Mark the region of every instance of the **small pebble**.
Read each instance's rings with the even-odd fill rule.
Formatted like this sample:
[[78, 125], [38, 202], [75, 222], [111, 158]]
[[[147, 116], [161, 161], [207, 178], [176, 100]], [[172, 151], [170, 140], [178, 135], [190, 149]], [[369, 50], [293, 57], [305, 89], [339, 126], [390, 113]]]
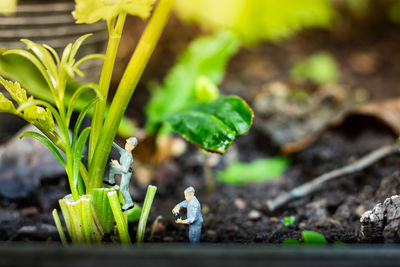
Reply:
[[261, 213], [259, 211], [255, 210], [251, 210], [248, 215], [248, 219], [251, 220], [256, 221], [254, 220], [259, 220], [261, 217]]
[[242, 210], [246, 208], [246, 206], [247, 206], [245, 201], [244, 200], [240, 198], [236, 198], [234, 201], [234, 203], [237, 208]]

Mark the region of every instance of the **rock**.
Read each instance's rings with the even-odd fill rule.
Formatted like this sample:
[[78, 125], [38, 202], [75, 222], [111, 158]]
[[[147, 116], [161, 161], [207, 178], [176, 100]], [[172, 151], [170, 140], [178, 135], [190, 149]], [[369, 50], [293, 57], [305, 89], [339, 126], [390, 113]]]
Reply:
[[400, 243], [400, 233], [399, 229], [400, 219], [400, 195], [395, 195], [391, 197], [386, 199], [383, 203], [379, 203], [371, 210], [366, 211], [360, 218], [361, 226], [360, 232], [361, 236], [364, 241], [372, 242], [383, 241], [386, 243]]
[[364, 205], [360, 205], [356, 208], [355, 213], [358, 217], [361, 217], [362, 215], [366, 210], [365, 206]]
[[1, 182], [0, 193], [1, 196], [9, 199], [15, 199], [27, 197], [31, 193], [35, 191], [41, 179], [58, 177], [63, 174], [65, 174], [65, 170], [48, 148], [34, 138], [24, 137], [22, 140], [18, 138], [23, 132], [30, 131], [39, 132], [33, 125], [28, 125], [21, 130], [8, 142], [0, 147], [0, 184]]
[[247, 206], [245, 201], [244, 200], [240, 198], [236, 198], [234, 201], [234, 203], [237, 208], [242, 210], [246, 208], [246, 206]]
[[261, 213], [259, 211], [255, 210], [251, 210], [248, 215], [248, 219], [254, 221], [259, 220], [261, 217]]

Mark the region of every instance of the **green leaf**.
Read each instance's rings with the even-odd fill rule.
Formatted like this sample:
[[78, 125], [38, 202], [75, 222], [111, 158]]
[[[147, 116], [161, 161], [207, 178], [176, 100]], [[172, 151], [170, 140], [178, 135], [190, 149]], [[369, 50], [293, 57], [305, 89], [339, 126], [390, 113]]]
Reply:
[[195, 91], [196, 83], [199, 77], [206, 77], [215, 84], [219, 84], [223, 79], [228, 61], [239, 49], [239, 42], [233, 34], [226, 32], [221, 32], [212, 36], [198, 38], [191, 42], [187, 49], [180, 55], [175, 65], [169, 72], [162, 85], [152, 84], [150, 88], [152, 96], [146, 108], [147, 127], [147, 131], [154, 134], [161, 117], [165, 114], [182, 110], [186, 106], [196, 102], [196, 95]]
[[79, 175], [79, 169], [81, 161], [83, 149], [84, 149], [86, 142], [90, 132], [90, 127], [88, 127], [83, 130], [78, 139], [74, 148], [73, 161], [73, 182], [75, 187], [77, 187], [78, 183]]
[[[30, 110], [31, 106], [36, 107], [36, 105], [40, 105], [46, 107], [48, 110], [56, 120], [57, 124], [64, 136], [68, 136], [68, 130], [63, 122], [63, 121], [61, 117], [55, 108], [48, 103], [44, 101], [40, 100], [29, 100], [18, 107], [17, 112], [24, 112], [24, 114], [26, 109]], [[50, 129], [45, 128], [40, 130], [50, 131], [49, 132], [54, 130], [55, 129]], [[35, 120], [38, 118], [33, 118], [30, 122], [30, 123], [35, 124]], [[38, 114], [37, 112], [33, 111], [32, 113]], [[34, 116], [32, 115], [31, 115], [29, 116]], [[66, 141], [65, 139], [64, 142]]]
[[36, 139], [43, 143], [55, 156], [60, 163], [61, 163], [63, 167], [66, 167], [66, 164], [63, 158], [58, 150], [54, 145], [54, 144], [49, 141], [46, 137], [38, 133], [29, 131], [24, 133], [19, 137], [22, 138], [28, 136], [26, 137], [31, 137]]
[[[30, 97], [27, 102], [23, 103], [18, 109], [18, 111], [23, 111], [23, 116], [26, 121], [34, 121], [39, 118], [39, 113], [41, 113], [45, 110], [41, 107], [36, 106], [33, 102], [33, 97]], [[26, 103], [30, 103], [31, 104], [26, 104]]]
[[287, 216], [289, 217], [284, 217], [283, 222], [284, 226], [286, 226], [286, 227], [294, 225], [296, 217], [294, 216]]
[[8, 99], [1, 93], [0, 94], [0, 112], [4, 112], [13, 113], [16, 111], [14, 106], [12, 102]]
[[8, 81], [3, 78], [0, 75], [0, 84], [4, 86], [5, 89], [9, 92], [11, 96], [17, 103], [19, 105], [27, 101], [27, 97], [26, 92], [25, 90], [21, 88], [20, 84], [17, 82]]
[[265, 181], [266, 180], [279, 178], [285, 171], [289, 164], [288, 159], [280, 157], [276, 157], [274, 158], [269, 158], [259, 159], [249, 163], [237, 162], [230, 165], [223, 171], [217, 173], [217, 179], [222, 182], [233, 185], [244, 185], [248, 183]]
[[[20, 49], [11, 49], [2, 54], [5, 56], [13, 55], [22, 57], [27, 60], [32, 64], [33, 64], [42, 76], [42, 77], [47, 85], [43, 88], [49, 88], [51, 93], [52, 93], [53, 97], [56, 97], [56, 93], [55, 89], [56, 85], [54, 84], [55, 80], [52, 80], [49, 74], [46, 69], [40, 61], [31, 53], [27, 51]], [[13, 79], [14, 78], [6, 74], [3, 75], [5, 75]], [[3, 68], [2, 67], [2, 72], [7, 68], [7, 67]], [[29, 81], [27, 81], [27, 85], [29, 86]], [[20, 80], [18, 79], [18, 81], [22, 81]], [[28, 88], [30, 87], [25, 87]]]
[[291, 35], [297, 31], [307, 27], [327, 27], [331, 25], [334, 17], [334, 9], [329, 0], [284, 0], [280, 1], [272, 0], [253, 0], [249, 1], [239, 0], [177, 0], [176, 5], [177, 14], [185, 21], [198, 23], [204, 28], [210, 29], [216, 31], [223, 29], [232, 31], [245, 43], [251, 44], [266, 40], [278, 41]]
[[96, 103], [101, 98], [97, 97], [91, 101], [80, 113], [77, 120], [74, 128], [73, 135], [72, 144], [74, 144], [77, 138], [79, 130], [84, 118], [88, 112]]
[[327, 244], [327, 242], [325, 238], [322, 234], [312, 231], [302, 231], [302, 236], [305, 244], [319, 245], [323, 245]]
[[184, 110], [173, 113], [169, 113], [162, 117], [162, 122], [168, 123], [172, 129], [190, 141], [206, 150], [223, 154], [230, 145], [236, 136], [244, 133], [248, 131], [252, 123], [253, 116], [253, 112], [244, 100], [234, 96], [225, 96], [211, 102], [200, 103]]
[[39, 59], [42, 64], [45, 68], [52, 81], [56, 81], [56, 77], [58, 76], [58, 71], [57, 66], [55, 62], [51, 53], [44, 47], [32, 41], [25, 39], [20, 40], [27, 45], [27, 49], [32, 51], [33, 55], [35, 55], [37, 59]]
[[[27, 98], [26, 91], [22, 88], [18, 82], [7, 81], [0, 76], [0, 84], [2, 84], [10, 94], [20, 107], [18, 108], [18, 112], [22, 111], [21, 106], [26, 106], [23, 110], [23, 118], [30, 122], [36, 121], [42, 130], [46, 130], [55, 133], [56, 131], [54, 121], [51, 113], [49, 109], [45, 109], [41, 107], [35, 105], [34, 103], [26, 104], [33, 101], [33, 97]], [[11, 101], [7, 100], [1, 93], [0, 100], [0, 110], [9, 112], [13, 113], [16, 112], [15, 108]]]
[[333, 59], [332, 55], [326, 52], [317, 52], [309, 57], [295, 64], [295, 65], [291, 70], [291, 76], [296, 80], [302, 81], [309, 80], [317, 84], [324, 84], [332, 82], [338, 78], [339, 74], [339, 69], [334, 58]]
[[76, 90], [72, 96], [69, 102], [67, 110], [66, 123], [68, 126], [72, 114], [75, 108], [76, 103], [84, 91], [91, 89], [93, 89], [99, 98], [100, 100], [101, 96], [101, 93], [99, 92], [98, 85], [96, 84], [85, 84]]
[[128, 0], [75, 0], [76, 4], [75, 10], [72, 13], [77, 23], [84, 23], [91, 24], [96, 22], [100, 20], [105, 20], [110, 21], [118, 16], [119, 14], [126, 13], [130, 15], [138, 16], [144, 19], [149, 17], [153, 4], [156, 0], [134, 0], [136, 1]]
[[133, 223], [139, 221], [142, 212], [142, 208], [136, 203], [134, 203], [134, 208], [127, 211], [127, 218], [129, 223]]
[[[39, 71], [35, 66], [35, 65], [21, 55], [14, 54], [0, 55], [0, 75], [4, 75], [10, 79], [18, 81], [27, 91], [31, 95], [35, 97], [46, 101], [52, 104], [56, 104], [51, 92], [46, 82]], [[118, 134], [124, 137], [132, 136], [135, 128], [130, 120], [126, 116], [122, 120], [118, 130]], [[80, 111], [93, 99], [93, 95], [90, 91], [85, 91], [78, 98], [74, 107], [74, 111]], [[83, 85], [71, 79], [67, 81], [67, 86], [65, 98], [66, 107], [70, 103], [72, 95]], [[92, 114], [90, 110], [88, 114]]]

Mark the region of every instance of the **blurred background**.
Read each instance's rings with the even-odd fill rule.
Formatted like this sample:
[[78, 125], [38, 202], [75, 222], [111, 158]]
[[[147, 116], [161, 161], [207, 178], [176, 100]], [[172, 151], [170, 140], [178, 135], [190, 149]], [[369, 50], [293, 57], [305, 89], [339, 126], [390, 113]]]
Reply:
[[[279, 211], [269, 212], [265, 202], [318, 175], [344, 165], [384, 144], [393, 144], [400, 133], [400, 1], [394, 0], [219, 0], [177, 0], [176, 8], [146, 69], [127, 110], [124, 124], [119, 133], [120, 138], [133, 135], [138, 136], [141, 142], [134, 154], [136, 160], [131, 192], [136, 201], [143, 200], [145, 184], [153, 183], [159, 187], [151, 220], [161, 215], [153, 242], [185, 241], [185, 229], [174, 225], [169, 208], [183, 199], [183, 189], [189, 185], [197, 187], [206, 219], [202, 240], [209, 242], [253, 242], [280, 243], [287, 237], [298, 238], [302, 230], [309, 229], [323, 233], [329, 241], [360, 242], [358, 221], [363, 212], [400, 189], [400, 180], [396, 172], [400, 159], [393, 156], [374, 168], [330, 184], [315, 194], [292, 202]], [[46, 149], [32, 140], [17, 139], [26, 122], [8, 114], [0, 113], [0, 240], [58, 240], [57, 233], [49, 214], [64, 194], [67, 187], [63, 169]], [[185, 90], [194, 90], [197, 76], [205, 76], [218, 86], [220, 94], [235, 94], [245, 99], [254, 111], [254, 125], [247, 135], [238, 138], [224, 156], [202, 152], [177, 136], [160, 134], [152, 129], [152, 116], [160, 110], [166, 112], [173, 106], [192, 98], [179, 98]], [[15, 14], [0, 16], [0, 49], [24, 48], [19, 39], [24, 38], [50, 45], [60, 53], [66, 44], [89, 32], [93, 33], [80, 50], [81, 56], [91, 53], [104, 53], [108, 36], [105, 23], [76, 25], [70, 13], [74, 8], [74, 1], [19, 0]], [[127, 17], [110, 90], [112, 96], [147, 22], [135, 17]], [[0, 56], [0, 75], [17, 80], [35, 97], [46, 99], [46, 92], [40, 89], [40, 80], [26, 63]], [[75, 82], [97, 82], [101, 69], [101, 59], [83, 65], [84, 76]], [[287, 228], [281, 221], [289, 216], [295, 216], [295, 223]], [[179, 75], [180, 68], [186, 71]]]

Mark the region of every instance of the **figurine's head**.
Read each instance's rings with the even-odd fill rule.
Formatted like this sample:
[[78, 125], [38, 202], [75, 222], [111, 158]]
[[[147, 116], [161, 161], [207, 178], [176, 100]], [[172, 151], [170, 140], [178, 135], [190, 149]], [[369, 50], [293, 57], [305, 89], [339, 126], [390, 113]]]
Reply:
[[137, 138], [133, 137], [129, 137], [131, 138], [126, 139], [125, 150], [129, 152], [133, 151], [133, 150], [137, 145], [138, 143]]
[[195, 191], [195, 190], [191, 185], [190, 187], [186, 188], [184, 192], [185, 198], [187, 202], [188, 200], [188, 202], [194, 199]]

